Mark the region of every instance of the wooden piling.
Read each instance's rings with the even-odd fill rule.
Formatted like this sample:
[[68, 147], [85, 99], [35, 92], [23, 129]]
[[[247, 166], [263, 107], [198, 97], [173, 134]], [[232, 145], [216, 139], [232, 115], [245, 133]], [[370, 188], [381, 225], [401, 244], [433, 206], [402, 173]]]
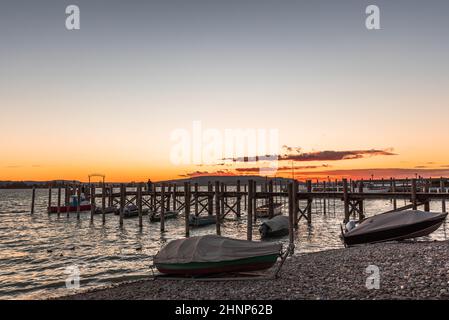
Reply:
[[177, 209], [177, 187], [176, 182], [173, 186], [173, 211], [176, 211]]
[[253, 184], [253, 188], [252, 190], [253, 194], [252, 199], [254, 203], [253, 206], [253, 218], [255, 225], [257, 222], [257, 210], [258, 206], [257, 195], [257, 183], [254, 179], [252, 182]]
[[[429, 212], [430, 210], [430, 201], [429, 199], [425, 199], [424, 204], [424, 211]], [[424, 192], [427, 193], [428, 193], [430, 188], [431, 182], [431, 180], [426, 180], [424, 186]]]
[[102, 188], [102, 222], [104, 225], [105, 221], [105, 214], [106, 200], [105, 189], [105, 185], [103, 181]]
[[80, 211], [81, 195], [81, 185], [79, 185], [77, 189], [77, 210], [76, 208], [77, 216], [78, 221], [80, 218]]
[[268, 200], [269, 210], [269, 216], [270, 220], [272, 218], [274, 214], [274, 210], [273, 205], [274, 207], [273, 194], [273, 182], [271, 179], [268, 183], [268, 188], [269, 196]]
[[416, 179], [412, 179], [411, 182], [411, 201], [413, 206], [413, 210], [417, 210], [417, 188]]
[[241, 185], [240, 180], [237, 180], [236, 190], [238, 194], [237, 199], [237, 205], [236, 203], [237, 209], [237, 214], [236, 212], [237, 218], [239, 218], [241, 217], [241, 198], [242, 198], [240, 193], [241, 191]]
[[185, 208], [185, 237], [189, 237], [190, 233], [190, 228], [189, 230], [190, 224], [189, 226], [190, 218], [190, 186], [188, 182], [185, 182], [184, 185], [184, 191], [185, 205], [184, 210]]
[[195, 183], [194, 186], [194, 204], [195, 216], [198, 216], [199, 212], [199, 208], [198, 189], [198, 183]]
[[92, 223], [94, 219], [94, 216], [96, 208], [96, 199], [95, 201], [96, 193], [96, 189], [94, 184], [92, 184], [90, 189], [91, 207], [91, 212], [90, 219]]
[[[364, 218], [364, 201], [362, 197], [358, 202], [359, 217], [359, 221], [363, 220]], [[359, 182], [359, 184], [358, 188], [359, 188], [358, 192], [361, 194], [363, 193], [364, 183], [363, 179], [362, 178]]]
[[252, 223], [253, 205], [253, 198], [252, 200], [253, 194], [253, 185], [252, 180], [249, 180], [248, 183], [248, 198], [247, 217], [247, 240], [251, 241], [252, 239]]
[[[396, 191], [396, 183], [395, 179], [391, 178], [391, 190], [394, 194]], [[393, 198], [393, 209], [396, 210], [397, 210], [397, 202], [396, 198]]]
[[[445, 187], [443, 178], [441, 176], [440, 183], [440, 191], [441, 193], [445, 193]], [[444, 198], [442, 200], [442, 212], [446, 212], [446, 202]]]
[[137, 196], [136, 200], [138, 209], [139, 225], [139, 229], [143, 227], [142, 214], [142, 185], [140, 182], [137, 187]]
[[[323, 214], [326, 215], [327, 207], [327, 199], [325, 196], [323, 199]], [[323, 192], [326, 192], [326, 181], [323, 181]]]
[[125, 192], [126, 194], [126, 188], [124, 184], [122, 183], [120, 186], [120, 212], [119, 223], [120, 227], [123, 226], [123, 221], [125, 206], [126, 197]]
[[58, 187], [57, 205], [57, 215], [58, 219], [60, 217], [61, 207], [61, 196], [62, 192], [61, 187]]
[[35, 201], [35, 195], [36, 191], [35, 186], [33, 186], [32, 191], [31, 209], [31, 215], [35, 214], [34, 213]]
[[215, 181], [215, 202], [216, 220], [216, 233], [217, 235], [221, 235], [220, 216], [220, 211], [221, 213], [220, 206], [220, 196], [219, 192], [220, 190], [220, 186], [219, 181]]
[[213, 215], [213, 207], [214, 209], [213, 202], [213, 184], [212, 186], [211, 182], [208, 182], [208, 215]]
[[313, 198], [311, 195], [312, 189], [312, 185], [311, 180], [307, 180], [306, 184], [307, 186], [307, 191], [309, 195], [309, 196], [307, 200], [307, 216], [308, 224], [311, 224], [312, 222], [312, 206]]
[[51, 186], [49, 186], [48, 193], [48, 204], [47, 211], [49, 215], [50, 213], [50, 208], [52, 204], [52, 190]]
[[161, 188], [161, 203], [160, 222], [160, 231], [163, 232], [165, 231], [165, 183], [162, 183]]
[[346, 223], [349, 221], [350, 215], [349, 204], [348, 187], [348, 183], [347, 179], [343, 179], [342, 181], [343, 185], [343, 192], [344, 210], [344, 223]]
[[294, 244], [294, 230], [293, 232], [294, 226], [294, 204], [295, 200], [294, 193], [294, 184], [295, 182], [288, 184], [288, 208], [289, 216], [288, 214], [289, 222], [289, 240], [290, 244]]
[[293, 207], [293, 214], [292, 212], [293, 220], [293, 225], [296, 230], [298, 227], [298, 215], [299, 207], [298, 196], [299, 182], [296, 180], [294, 180], [293, 183], [292, 195]]

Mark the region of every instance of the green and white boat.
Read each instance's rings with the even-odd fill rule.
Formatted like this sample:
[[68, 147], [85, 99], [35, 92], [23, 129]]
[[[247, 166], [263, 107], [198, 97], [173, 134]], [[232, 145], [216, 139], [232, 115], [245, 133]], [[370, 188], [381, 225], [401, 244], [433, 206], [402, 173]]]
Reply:
[[204, 275], [222, 273], [250, 271], [263, 270], [272, 267], [276, 262], [281, 253], [282, 248], [282, 244], [278, 243], [270, 243], [254, 241], [240, 240], [214, 235], [207, 235], [174, 240], [167, 244], [154, 258], [154, 264], [160, 272], [166, 274], [189, 275]]

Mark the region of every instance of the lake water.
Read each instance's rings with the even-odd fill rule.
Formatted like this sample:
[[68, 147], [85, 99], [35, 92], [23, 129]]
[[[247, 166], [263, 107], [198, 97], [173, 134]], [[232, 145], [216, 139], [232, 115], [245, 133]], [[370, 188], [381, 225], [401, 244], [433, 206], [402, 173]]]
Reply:
[[[75, 293], [73, 289], [66, 289], [67, 268], [77, 267], [80, 272], [80, 290], [145, 277], [151, 275], [150, 267], [152, 258], [166, 242], [184, 236], [184, 219], [166, 220], [166, 231], [161, 234], [159, 223], [149, 223], [148, 216], [144, 216], [144, 224], [141, 230], [138, 225], [138, 218], [124, 220], [124, 226], [120, 229], [118, 216], [107, 214], [105, 225], [101, 220], [101, 215], [96, 215], [93, 223], [90, 222], [90, 212], [83, 212], [78, 221], [74, 212], [67, 218], [64, 213], [59, 217], [46, 214], [48, 191], [44, 189], [36, 189], [35, 215], [30, 216], [31, 190], [0, 190], [0, 299], [39, 299]], [[320, 203], [315, 202], [313, 206], [313, 223], [310, 227], [302, 219], [296, 232], [296, 254], [300, 254], [343, 247], [339, 238], [340, 232], [340, 224], [343, 219], [343, 206], [340, 200], [328, 200], [328, 214], [322, 215]], [[246, 218], [244, 213], [241, 220], [236, 220], [230, 213], [222, 226], [222, 236], [246, 239]], [[365, 201], [366, 216], [372, 215], [392, 209], [392, 202], [388, 200]], [[425, 240], [433, 239], [440, 240], [446, 239], [446, 223]], [[191, 230], [191, 236], [215, 233], [215, 225]], [[441, 212], [441, 201], [431, 203], [431, 211]], [[259, 239], [258, 229], [255, 225], [253, 239]], [[403, 205], [404, 200], [398, 200], [398, 206]], [[287, 243], [288, 237], [279, 240]], [[56, 200], [56, 189], [52, 197]], [[284, 206], [285, 215], [288, 209]]]

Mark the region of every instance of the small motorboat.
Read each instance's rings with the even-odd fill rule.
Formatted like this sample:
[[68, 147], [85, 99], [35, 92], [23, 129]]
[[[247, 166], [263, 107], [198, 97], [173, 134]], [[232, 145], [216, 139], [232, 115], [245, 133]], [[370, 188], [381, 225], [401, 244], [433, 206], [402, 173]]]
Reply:
[[[106, 214], [119, 214], [119, 210], [118, 208], [114, 206], [109, 206], [111, 207], [105, 207], [104, 212]], [[103, 214], [103, 211], [101, 207], [97, 207], [95, 210], [95, 214]]]
[[269, 243], [234, 239], [215, 235], [207, 235], [175, 240], [170, 242], [158, 252], [154, 258], [154, 264], [158, 271], [165, 274], [187, 275], [188, 276], [235, 272], [252, 271], [268, 269], [274, 265], [281, 253], [282, 248], [282, 244], [271, 242]]
[[[258, 206], [260, 207], [256, 208], [256, 214], [258, 218], [268, 218], [269, 216], [269, 211], [270, 207], [269, 204], [265, 204], [267, 205]], [[282, 214], [282, 210], [283, 204], [281, 203], [274, 203], [273, 206], [273, 216], [281, 215]]]
[[346, 224], [346, 232], [342, 232], [342, 237], [345, 245], [350, 246], [360, 244], [382, 242], [396, 240], [402, 240], [426, 236], [438, 229], [446, 218], [447, 213], [438, 213], [415, 210], [406, 210], [404, 211], [390, 212], [367, 218], [358, 223], [351, 221]]
[[286, 216], [279, 215], [262, 223], [260, 227], [259, 226], [259, 231], [262, 239], [272, 237], [281, 237], [289, 234], [289, 218]]
[[[178, 217], [179, 213], [179, 211], [168, 211], [164, 213], [164, 220], [170, 219], [174, 219]], [[157, 214], [150, 215], [150, 221], [153, 222], [160, 222], [161, 220], [161, 213], [157, 213]]]
[[[76, 212], [78, 209], [78, 196], [76, 195], [72, 195], [71, 197], [70, 195], [69, 205], [65, 206], [60, 206], [59, 208], [59, 212], [61, 213], [72, 212]], [[90, 211], [92, 207], [91, 206], [90, 202], [86, 199], [84, 194], [82, 193], [80, 197], [79, 206], [80, 211]], [[57, 213], [58, 211], [58, 207], [56, 206], [51, 206], [47, 208], [49, 214], [50, 213]]]
[[200, 216], [190, 215], [189, 218], [189, 225], [195, 227], [204, 226], [214, 224], [216, 223], [216, 215], [210, 215]]

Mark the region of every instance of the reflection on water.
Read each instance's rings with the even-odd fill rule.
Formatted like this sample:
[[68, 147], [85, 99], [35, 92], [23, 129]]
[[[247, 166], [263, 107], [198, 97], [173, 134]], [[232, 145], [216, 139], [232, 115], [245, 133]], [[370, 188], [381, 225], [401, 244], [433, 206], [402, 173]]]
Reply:
[[[163, 245], [170, 240], [183, 237], [184, 233], [184, 219], [166, 220], [166, 231], [161, 234], [158, 223], [150, 223], [145, 215], [142, 231], [138, 226], [138, 218], [124, 220], [124, 226], [120, 229], [117, 215], [106, 215], [106, 224], [102, 225], [101, 216], [95, 216], [94, 222], [90, 223], [90, 212], [82, 213], [80, 220], [76, 220], [76, 213], [71, 213], [68, 219], [64, 213], [59, 217], [46, 215], [47, 190], [36, 190], [36, 200], [35, 215], [30, 215], [31, 190], [0, 190], [0, 299], [21, 298], [42, 298], [73, 293], [65, 288], [66, 268], [75, 265], [79, 267], [81, 289], [89, 288], [149, 276], [152, 258]], [[296, 254], [344, 247], [339, 239], [343, 208], [341, 201], [328, 200], [326, 216], [322, 214], [322, 203], [315, 202], [313, 208], [313, 223], [311, 227], [301, 220], [296, 235]], [[222, 227], [222, 235], [246, 239], [246, 217], [236, 221], [230, 213]], [[393, 204], [388, 200], [365, 201], [366, 215], [371, 215], [391, 209]], [[191, 236], [215, 233], [215, 225], [191, 230]], [[439, 240], [446, 239], [446, 224], [429, 237]], [[441, 211], [441, 202], [431, 202], [431, 211]], [[254, 227], [253, 239], [259, 239], [258, 228]], [[280, 241], [287, 243], [289, 237], [284, 237]], [[398, 206], [402, 205], [399, 200]]]

